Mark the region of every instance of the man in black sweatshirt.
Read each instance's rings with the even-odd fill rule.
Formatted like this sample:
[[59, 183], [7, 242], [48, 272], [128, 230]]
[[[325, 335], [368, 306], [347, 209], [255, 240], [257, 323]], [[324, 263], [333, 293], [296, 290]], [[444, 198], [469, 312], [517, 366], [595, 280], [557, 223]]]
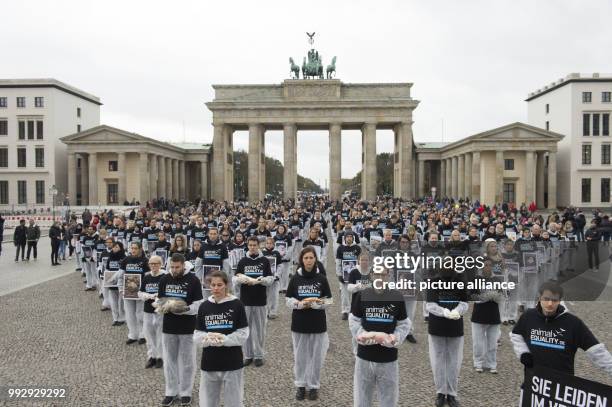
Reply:
[[267, 316], [267, 287], [274, 283], [274, 277], [271, 271], [269, 260], [259, 251], [259, 244], [257, 236], [252, 236], [247, 239], [248, 254], [239, 261], [233, 281], [234, 285], [240, 286], [240, 299], [245, 306], [249, 330], [249, 336], [244, 346], [245, 366], [249, 365], [254, 361], [255, 366], [259, 367], [263, 365], [265, 335]]

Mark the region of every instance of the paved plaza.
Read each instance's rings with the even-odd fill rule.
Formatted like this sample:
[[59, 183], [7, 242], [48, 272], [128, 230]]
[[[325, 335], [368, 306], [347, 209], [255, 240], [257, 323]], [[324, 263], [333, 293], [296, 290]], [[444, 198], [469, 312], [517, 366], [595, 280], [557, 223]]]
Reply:
[[[4, 244], [0, 265], [0, 306], [3, 322], [0, 326], [0, 353], [3, 357], [0, 372], [0, 386], [67, 386], [69, 395], [64, 400], [35, 403], [29, 400], [18, 402], [0, 401], [0, 405], [115, 406], [157, 406], [165, 394], [162, 369], [145, 369], [145, 345], [125, 345], [127, 327], [111, 327], [110, 312], [99, 312], [101, 301], [95, 292], [84, 292], [80, 273], [75, 272], [73, 262], [65, 262], [59, 267], [50, 267], [48, 238], [40, 241], [39, 260], [26, 263], [13, 263], [13, 245]], [[251, 366], [245, 370], [245, 405], [254, 407], [279, 406], [336, 406], [347, 407], [352, 405], [353, 358], [347, 321], [341, 321], [337, 298], [335, 304], [328, 312], [328, 324], [331, 343], [322, 375], [322, 384], [319, 401], [294, 402], [293, 361], [290, 332], [290, 311], [283, 306], [279, 318], [268, 323], [266, 343], [266, 364], [259, 368]], [[463, 406], [515, 406], [523, 369], [512, 352], [508, 336], [509, 327], [502, 327], [502, 343], [498, 355], [499, 374], [477, 373], [472, 368], [471, 330], [466, 320], [464, 356], [460, 380], [460, 398]], [[400, 406], [432, 406], [434, 394], [433, 380], [428, 356], [427, 327], [418, 313], [415, 335], [419, 344], [404, 344], [400, 350]], [[599, 340], [612, 347], [612, 308], [609, 302], [574, 302], [568, 305], [592, 329]], [[578, 375], [608, 384], [612, 381], [589, 363], [583, 352], [577, 354], [576, 371]], [[338, 280], [333, 276], [330, 280], [333, 294], [338, 294]], [[198, 401], [199, 370], [194, 387], [194, 406]], [[609, 269], [611, 263], [607, 262], [601, 267]]]

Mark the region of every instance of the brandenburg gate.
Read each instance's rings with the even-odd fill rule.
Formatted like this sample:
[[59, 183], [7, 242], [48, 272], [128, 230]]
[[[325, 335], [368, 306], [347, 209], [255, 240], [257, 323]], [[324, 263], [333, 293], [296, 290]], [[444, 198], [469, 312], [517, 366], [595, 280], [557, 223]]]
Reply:
[[412, 189], [416, 183], [415, 153], [413, 149], [412, 120], [413, 111], [419, 103], [410, 97], [412, 83], [343, 83], [337, 79], [323, 79], [321, 74], [318, 79], [287, 79], [282, 84], [258, 85], [213, 85], [215, 92], [214, 100], [205, 105], [212, 111], [214, 127], [211, 186], [212, 198], [218, 200], [233, 200], [234, 183], [233, 164], [233, 131], [249, 130], [248, 167], [248, 200], [255, 201], [263, 199], [265, 194], [265, 132], [269, 130], [284, 130], [284, 198], [295, 198], [297, 190], [297, 130], [328, 130], [329, 134], [330, 197], [337, 200], [341, 195], [341, 130], [361, 130], [362, 156], [361, 197], [368, 200], [376, 198], [377, 182], [376, 155], [376, 129], [392, 129], [394, 133], [394, 196], [408, 198], [415, 196]]

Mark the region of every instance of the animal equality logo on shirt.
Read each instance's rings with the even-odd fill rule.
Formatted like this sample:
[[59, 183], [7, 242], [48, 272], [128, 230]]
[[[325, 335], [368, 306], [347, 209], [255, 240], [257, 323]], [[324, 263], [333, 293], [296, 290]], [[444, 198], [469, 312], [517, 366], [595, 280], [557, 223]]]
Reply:
[[559, 350], [565, 350], [565, 341], [564, 337], [566, 330], [563, 328], [551, 329], [547, 329], [535, 328], [531, 329], [530, 336], [530, 344], [536, 346]]
[[165, 290], [165, 295], [169, 297], [173, 297], [186, 299], [187, 297], [187, 283], [179, 283], [177, 284], [167, 284]]
[[367, 322], [394, 323], [394, 315], [396, 306], [394, 304], [390, 304], [385, 306], [373, 306], [365, 308], [364, 316]]
[[320, 297], [321, 295], [321, 283], [319, 282], [314, 282], [316, 283], [299, 285], [298, 288], [298, 296], [301, 297]]
[[218, 260], [222, 258], [221, 257], [220, 253], [216, 250], [206, 250], [204, 253], [204, 258], [207, 259], [214, 259]]
[[228, 309], [228, 310], [219, 314], [215, 314], [205, 315], [205, 325], [207, 330], [229, 329], [233, 328], [234, 321], [232, 316], [233, 314], [233, 309]]
[[260, 264], [256, 264], [254, 265], [245, 265], [244, 270], [244, 274], [248, 276], [254, 278], [258, 277], [263, 276], [263, 270], [261, 265]]

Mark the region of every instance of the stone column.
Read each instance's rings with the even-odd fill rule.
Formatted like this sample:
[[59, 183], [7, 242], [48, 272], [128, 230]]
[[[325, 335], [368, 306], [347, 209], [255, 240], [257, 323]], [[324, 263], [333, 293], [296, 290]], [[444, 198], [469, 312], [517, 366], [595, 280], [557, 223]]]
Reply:
[[248, 198], [251, 203], [260, 200], [262, 197], [260, 180], [261, 174], [262, 151], [261, 150], [262, 144], [261, 140], [263, 129], [261, 124], [249, 124], [249, 140], [248, 163]]
[[286, 123], [283, 127], [284, 138], [283, 139], [284, 148], [283, 171], [283, 195], [285, 199], [295, 199], [297, 194], [297, 170], [295, 158], [297, 153], [296, 139], [297, 131], [297, 126], [293, 123]]
[[453, 197], [453, 163], [452, 156], [451, 158], [447, 158], [446, 163], [446, 195], [449, 197]]
[[165, 195], [168, 199], [172, 199], [173, 182], [172, 173], [172, 160], [169, 158], [165, 158], [166, 181], [165, 188]]
[[466, 198], [470, 198], [472, 194], [472, 153], [466, 153], [464, 160], [464, 172], [463, 176], [465, 177], [464, 191], [464, 195]]
[[158, 198], [161, 197], [167, 198], [166, 191], [166, 162], [165, 158], [161, 156], [157, 156], [158, 164], [158, 171], [159, 175], [158, 178]]
[[226, 174], [226, 158], [225, 143], [223, 131], [223, 123], [213, 123], [214, 132], [213, 139], [213, 147], [212, 151], [213, 155], [212, 168], [212, 178], [216, 182], [212, 182], [212, 199], [222, 201], [226, 199], [226, 182], [225, 178]]
[[[394, 170], [394, 174], [398, 174], [399, 178], [394, 184], [395, 189], [393, 195], [399, 197], [406, 199], [414, 197], [414, 192], [416, 188], [415, 176], [416, 168], [412, 168], [415, 164], [412, 158], [412, 147], [413, 143], [412, 134], [412, 121], [405, 121], [397, 124], [394, 128], [395, 136], [397, 141], [394, 145]], [[397, 163], [395, 163], [395, 157], [397, 157]]]
[[451, 196], [456, 199], [458, 196], [458, 167], [457, 156], [453, 156], [451, 159]]
[[158, 173], [158, 160], [156, 155], [152, 154], [150, 157], [150, 199], [158, 199], [158, 190], [157, 185], [159, 176]]
[[80, 154], [81, 164], [81, 168], [80, 166], [81, 172], [81, 205], [89, 205], [89, 179], [88, 170], [89, 168], [87, 155], [83, 154]]
[[472, 154], [472, 186], [471, 197], [473, 201], [480, 200], [481, 184], [480, 158], [480, 151], [474, 151]]
[[148, 157], [148, 153], [144, 152], [139, 152], [139, 178], [140, 188], [138, 201], [143, 205], [149, 200], [150, 193], [149, 190], [150, 175], [148, 165], [149, 160]]
[[[548, 153], [548, 204], [546, 208], [556, 210], [557, 208], [557, 169], [556, 152], [550, 151]], [[569, 180], [566, 181], [569, 182]]]
[[98, 192], [97, 161], [97, 153], [89, 153], [88, 164], [89, 192], [89, 205], [98, 205], [99, 201], [98, 196]]
[[68, 187], [69, 203], [74, 206], [78, 205], [76, 199], [77, 197], [77, 176], [76, 157], [76, 153], [69, 152], [67, 158], [67, 165]]
[[234, 172], [233, 149], [233, 127], [227, 125], [223, 125], [222, 132], [224, 144], [225, 158], [224, 162], [225, 174], [225, 200], [230, 201], [234, 201]]
[[539, 151], [537, 154], [536, 182], [536, 203], [538, 208], [544, 208], [545, 204], [544, 202], [545, 188], [545, 161], [546, 163], [545, 155], [545, 151]]
[[260, 199], [264, 199], [266, 192], [266, 182], [265, 159], [265, 127], [261, 125], [260, 148], [260, 168], [259, 183]]
[[209, 199], [208, 192], [208, 156], [205, 156], [203, 160], [200, 163], [200, 179], [201, 183], [200, 186], [200, 195], [202, 199]]
[[525, 203], [528, 205], [535, 200], [534, 187], [535, 170], [534, 151], [525, 151]]
[[503, 201], [503, 190], [504, 168], [504, 151], [496, 151], [495, 180], [495, 204], [499, 203]]
[[187, 200], [186, 193], [186, 163], [183, 159], [179, 163], [179, 199], [183, 200]]
[[376, 156], [376, 123], [365, 123], [362, 127], [362, 153], [363, 157], [362, 164], [362, 175], [361, 179], [362, 199], [369, 200], [375, 200], [377, 193], [377, 179]]
[[437, 189], [437, 196], [442, 197], [445, 195], [446, 187], [446, 160], [441, 158], [440, 163], [440, 184]]
[[179, 164], [178, 159], [173, 159], [172, 162], [173, 190], [172, 189], [173, 198], [175, 199], [179, 199]]
[[330, 171], [329, 184], [329, 193], [330, 199], [335, 200], [340, 199], [342, 194], [341, 187], [341, 123], [331, 123], [329, 130], [329, 167]]
[[457, 189], [457, 197], [461, 198], [465, 198], [465, 180], [464, 155], [462, 154], [457, 157]]
[[126, 200], [127, 190], [127, 185], [126, 162], [126, 153], [124, 152], [117, 153], [118, 163], [118, 196], [117, 200], [119, 205], [123, 205]]
[[419, 158], [418, 161], [418, 169], [417, 173], [418, 179], [418, 189], [417, 198], [421, 198], [425, 196], [426, 192], [425, 191], [425, 160], [423, 160]]

